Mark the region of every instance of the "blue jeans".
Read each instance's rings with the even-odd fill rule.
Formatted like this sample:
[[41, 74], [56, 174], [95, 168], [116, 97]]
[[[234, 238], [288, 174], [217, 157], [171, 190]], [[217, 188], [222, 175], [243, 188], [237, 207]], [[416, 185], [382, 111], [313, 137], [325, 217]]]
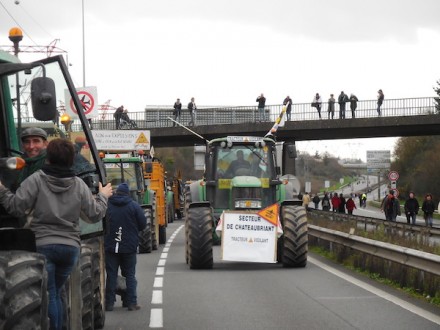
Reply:
[[61, 330], [63, 323], [63, 307], [61, 297], [61, 290], [64, 284], [71, 273], [78, 260], [81, 248], [73, 246], [60, 244], [53, 244], [51, 245], [37, 246], [37, 252], [45, 256], [46, 258], [46, 268], [48, 275], [48, 283], [49, 302], [48, 311], [50, 322], [50, 330]]
[[260, 123], [262, 121], [266, 121], [265, 115], [265, 111], [264, 107], [262, 108], [258, 108], [259, 115], [259, 119]]
[[126, 277], [126, 302], [128, 306], [137, 304], [137, 293], [136, 295], [137, 281], [135, 276], [136, 270], [137, 257], [136, 253], [112, 253], [106, 251], [105, 259], [107, 276], [106, 281], [106, 291], [105, 296], [106, 302], [106, 306], [113, 306], [115, 301], [115, 294], [118, 272], [120, 266], [122, 276]]

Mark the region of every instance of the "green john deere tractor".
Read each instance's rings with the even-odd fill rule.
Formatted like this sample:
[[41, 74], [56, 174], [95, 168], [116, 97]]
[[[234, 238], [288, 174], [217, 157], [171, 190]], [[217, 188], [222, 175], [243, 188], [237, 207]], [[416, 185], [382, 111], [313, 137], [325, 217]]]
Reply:
[[277, 260], [285, 267], [305, 267], [307, 262], [307, 254], [308, 244], [306, 211], [302, 204], [297, 198], [300, 188], [300, 183], [293, 175], [283, 173], [287, 171], [294, 172], [296, 152], [294, 143], [290, 142], [280, 143], [269, 137], [230, 136], [224, 138], [214, 139], [207, 144], [204, 154], [205, 172], [203, 180], [190, 183], [186, 187], [185, 198], [186, 260], [191, 269], [204, 269], [213, 267], [213, 245], [221, 243], [220, 237], [216, 236], [215, 229], [223, 211], [231, 210], [255, 213], [276, 203], [279, 205], [279, 217], [284, 234], [277, 240]]

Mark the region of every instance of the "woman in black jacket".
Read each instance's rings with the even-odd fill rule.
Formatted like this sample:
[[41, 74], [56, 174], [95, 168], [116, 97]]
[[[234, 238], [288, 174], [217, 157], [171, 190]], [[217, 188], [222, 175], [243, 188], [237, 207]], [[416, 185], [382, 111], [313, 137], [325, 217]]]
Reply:
[[410, 224], [410, 220], [412, 220], [411, 222], [414, 226], [416, 223], [416, 216], [419, 210], [419, 204], [417, 200], [414, 196], [414, 192], [410, 192], [409, 197], [406, 201], [404, 205], [405, 214], [407, 219], [407, 224]]

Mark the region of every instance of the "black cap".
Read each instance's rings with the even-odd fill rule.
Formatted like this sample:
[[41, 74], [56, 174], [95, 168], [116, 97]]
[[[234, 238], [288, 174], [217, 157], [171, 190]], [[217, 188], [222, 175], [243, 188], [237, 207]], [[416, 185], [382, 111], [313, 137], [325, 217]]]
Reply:
[[47, 140], [47, 132], [44, 130], [40, 128], [36, 127], [30, 127], [25, 129], [24, 129], [21, 134], [21, 140], [22, 140], [27, 137], [31, 136], [35, 136], [43, 138], [45, 140]]

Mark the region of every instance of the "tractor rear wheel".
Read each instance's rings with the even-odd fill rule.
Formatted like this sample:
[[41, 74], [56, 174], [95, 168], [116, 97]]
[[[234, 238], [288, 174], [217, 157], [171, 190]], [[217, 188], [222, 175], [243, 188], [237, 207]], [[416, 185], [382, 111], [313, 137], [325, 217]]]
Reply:
[[147, 225], [145, 229], [140, 232], [139, 233], [139, 253], [151, 253], [152, 251], [152, 234], [151, 227], [152, 219], [151, 215], [152, 215], [151, 209], [146, 209], [144, 210], [144, 214], [147, 220]]
[[281, 214], [284, 234], [279, 240], [279, 256], [284, 267], [290, 268], [293, 267], [305, 267], [307, 263], [308, 240], [307, 225], [307, 218], [305, 209], [301, 206], [289, 205], [282, 207]]
[[81, 286], [82, 308], [82, 329], [86, 330], [94, 328], [94, 322], [93, 318], [94, 306], [93, 283], [92, 270], [92, 250], [90, 246], [86, 244], [81, 244], [80, 267], [80, 278]]
[[166, 227], [164, 224], [163, 226], [159, 225], [159, 244], [165, 244], [166, 242]]
[[195, 207], [187, 209], [188, 235], [188, 244], [189, 264], [191, 269], [209, 269], [213, 267], [213, 245], [212, 232], [213, 224], [211, 208], [209, 207]]
[[9, 329], [13, 330], [26, 329], [49, 329], [48, 308], [47, 277], [45, 257], [41, 254], [23, 251], [4, 251], [0, 253], [0, 329]]

